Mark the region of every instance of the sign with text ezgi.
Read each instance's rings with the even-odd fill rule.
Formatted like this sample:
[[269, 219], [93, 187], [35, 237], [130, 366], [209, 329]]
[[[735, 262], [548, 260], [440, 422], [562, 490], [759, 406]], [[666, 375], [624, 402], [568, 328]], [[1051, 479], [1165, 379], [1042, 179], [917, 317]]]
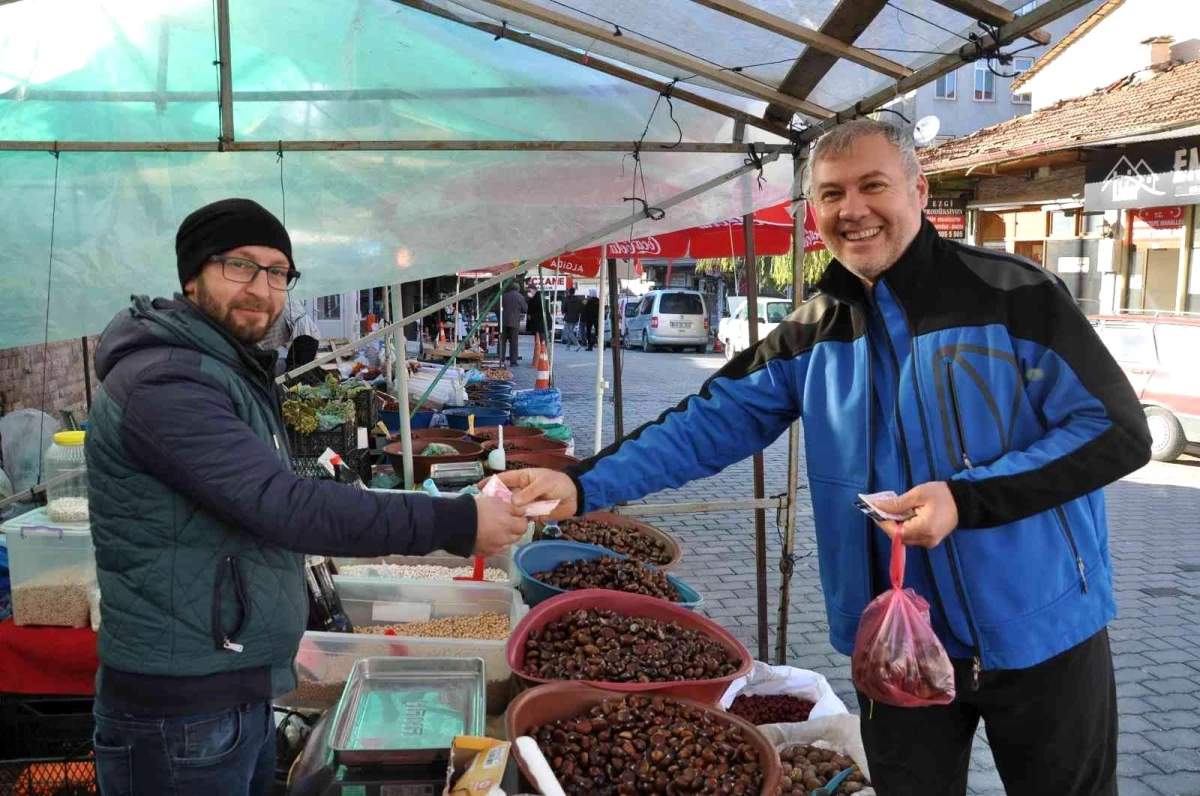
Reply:
[[937, 231], [943, 238], [957, 240], [966, 239], [966, 199], [960, 198], [946, 198], [930, 197], [926, 211], [926, 215]]

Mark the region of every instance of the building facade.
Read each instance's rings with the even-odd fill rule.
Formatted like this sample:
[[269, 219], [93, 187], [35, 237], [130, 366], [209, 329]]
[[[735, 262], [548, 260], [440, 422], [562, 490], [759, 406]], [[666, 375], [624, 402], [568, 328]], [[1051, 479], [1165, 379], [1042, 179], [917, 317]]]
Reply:
[[[1023, 49], [1030, 41], [1007, 49], [1021, 49], [1010, 65], [984, 60], [966, 64], [954, 71], [905, 95], [887, 107], [904, 114], [912, 122], [933, 115], [940, 121], [936, 141], [950, 140], [1031, 112], [1034, 103], [1028, 89], [1013, 90], [1012, 85], [1020, 75], [1033, 67], [1038, 58], [1051, 49], [1054, 44]], [[1057, 42], [1102, 4], [1103, 0], [1095, 0], [1045, 27]], [[1024, 14], [1045, 0], [1035, 0], [1016, 12]]]

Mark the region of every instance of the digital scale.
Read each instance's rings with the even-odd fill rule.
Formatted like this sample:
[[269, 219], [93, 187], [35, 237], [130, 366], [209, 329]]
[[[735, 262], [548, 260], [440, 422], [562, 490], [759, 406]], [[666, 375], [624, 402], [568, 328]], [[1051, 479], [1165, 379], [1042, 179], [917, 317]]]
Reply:
[[485, 475], [482, 462], [468, 462], [433, 464], [430, 469], [430, 478], [442, 492], [456, 492], [465, 487], [477, 484], [483, 480]]

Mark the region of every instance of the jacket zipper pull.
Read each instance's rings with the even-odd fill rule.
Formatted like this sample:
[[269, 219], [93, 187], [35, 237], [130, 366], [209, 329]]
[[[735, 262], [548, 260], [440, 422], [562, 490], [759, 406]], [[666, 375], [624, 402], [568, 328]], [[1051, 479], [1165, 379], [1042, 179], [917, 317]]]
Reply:
[[241, 644], [237, 643], [225, 638], [223, 642], [223, 648], [237, 653], [241, 653], [245, 647]]
[[972, 469], [973, 465], [965, 451], [965, 447], [964, 445], [963, 461], [967, 469]]
[[980, 676], [982, 669], [981, 659], [977, 656], [973, 658], [972, 671], [972, 691], [978, 691], [980, 684]]
[[281, 449], [277, 434], [273, 434], [273, 439], [276, 449], [279, 450]]
[[1082, 558], [1077, 556], [1076, 559], [1076, 565], [1080, 575], [1082, 593], [1088, 593], [1089, 589], [1086, 577], [1086, 569]]

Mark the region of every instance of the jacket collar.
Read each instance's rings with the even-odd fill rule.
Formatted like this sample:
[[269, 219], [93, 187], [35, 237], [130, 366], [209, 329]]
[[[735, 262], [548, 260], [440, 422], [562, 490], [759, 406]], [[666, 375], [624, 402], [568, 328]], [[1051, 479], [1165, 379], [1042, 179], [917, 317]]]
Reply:
[[[891, 292], [899, 298], [911, 294], [917, 289], [934, 262], [935, 249], [940, 240], [937, 231], [926, 217], [922, 214], [922, 223], [917, 235], [897, 261], [881, 277]], [[864, 306], [867, 298], [864, 283], [835, 258], [829, 264], [817, 285], [818, 289], [836, 299], [857, 306]]]

